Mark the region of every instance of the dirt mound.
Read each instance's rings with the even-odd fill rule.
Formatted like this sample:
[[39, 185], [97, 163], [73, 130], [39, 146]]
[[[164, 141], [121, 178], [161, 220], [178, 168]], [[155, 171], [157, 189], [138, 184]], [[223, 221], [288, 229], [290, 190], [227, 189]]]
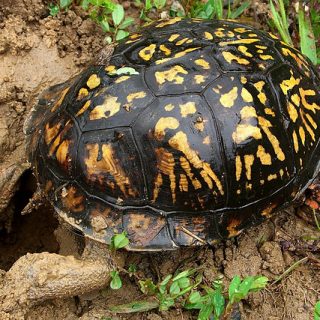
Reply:
[[[228, 282], [235, 274], [241, 276], [263, 274], [274, 280], [297, 261], [307, 256], [308, 260], [300, 264], [281, 281], [270, 286], [268, 290], [253, 295], [240, 306], [243, 319], [287, 319], [304, 320], [312, 318], [313, 306], [320, 297], [319, 245], [319, 233], [296, 215], [293, 209], [281, 213], [271, 220], [256, 228], [250, 230], [235, 240], [224, 242], [212, 249], [188, 250], [158, 254], [128, 254], [127, 266], [133, 263], [138, 266], [138, 273], [140, 278], [152, 278], [157, 281], [168, 273], [201, 265], [205, 266], [205, 282], [209, 284], [219, 275], [223, 275]], [[46, 87], [64, 81], [81, 70], [96, 54], [104, 46], [104, 36], [98, 27], [78, 8], [72, 9], [55, 17], [50, 17], [46, 1], [38, 0], [11, 1], [5, 0], [0, 2], [0, 117], [0, 171], [17, 162], [23, 157], [24, 139], [22, 128], [26, 115], [39, 93]], [[21, 216], [20, 212], [34, 186], [29, 186], [30, 177], [26, 176], [20, 182], [20, 195], [13, 198], [13, 202], [0, 219], [0, 269], [7, 270], [21, 256], [29, 252], [58, 252], [59, 248], [54, 232], [58, 223], [49, 207], [43, 206], [26, 216]], [[114, 319], [196, 319], [196, 314], [179, 309], [174, 309], [167, 312], [151, 312], [140, 315], [114, 316], [107, 312], [107, 305], [122, 303], [140, 299], [142, 295], [134, 278], [124, 276], [123, 288], [117, 291], [109, 289], [84, 296], [47, 302], [32, 309], [26, 318], [30, 320], [43, 319], [99, 319], [110, 316]]]

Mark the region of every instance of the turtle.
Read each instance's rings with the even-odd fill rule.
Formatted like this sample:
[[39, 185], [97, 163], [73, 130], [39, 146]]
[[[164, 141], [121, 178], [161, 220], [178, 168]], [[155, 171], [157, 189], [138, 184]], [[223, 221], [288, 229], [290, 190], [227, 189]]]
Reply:
[[109, 244], [114, 234], [125, 232], [129, 240], [128, 251], [156, 251], [211, 244], [218, 240], [238, 236], [243, 230], [258, 224], [299, 199], [318, 174], [320, 167], [320, 78], [310, 60], [294, 48], [281, 41], [275, 36], [238, 22], [225, 20], [184, 19], [177, 17], [172, 19], [153, 22], [117, 44], [107, 60], [99, 59], [74, 78], [46, 90], [32, 110], [25, 126], [27, 153], [40, 187], [62, 220], [98, 243]]

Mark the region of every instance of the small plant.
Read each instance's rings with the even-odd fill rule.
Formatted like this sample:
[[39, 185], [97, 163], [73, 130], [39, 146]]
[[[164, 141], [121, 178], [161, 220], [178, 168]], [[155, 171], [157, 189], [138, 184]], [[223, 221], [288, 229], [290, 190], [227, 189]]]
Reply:
[[117, 250], [125, 247], [129, 244], [129, 240], [125, 231], [121, 233], [113, 235], [113, 236], [111, 239], [111, 241], [110, 246], [112, 250]]
[[165, 0], [145, 0], [144, 3], [144, 4], [139, 0], [138, 0], [135, 2], [144, 6], [143, 7], [140, 14], [140, 19], [144, 20], [145, 21], [152, 21], [150, 20], [152, 19], [148, 18], [147, 13], [153, 8], [157, 9], [155, 10], [160, 10], [165, 7], [167, 1]]
[[[309, 5], [303, 5], [298, 2], [296, 3], [295, 10], [297, 13], [297, 22], [299, 29], [300, 47], [303, 54], [304, 54], [315, 64], [320, 63], [320, 50], [316, 48], [316, 40], [315, 33], [319, 38], [320, 32], [320, 19], [319, 15], [320, 9], [316, 4], [316, 0], [311, 1]], [[279, 33], [283, 41], [292, 46], [293, 42], [291, 36], [289, 32], [289, 24], [287, 15], [286, 4], [283, 0], [270, 0], [270, 5], [272, 21], [275, 27]], [[279, 8], [277, 11], [276, 7]]]
[[145, 294], [156, 298], [156, 301], [135, 301], [127, 304], [111, 307], [110, 311], [118, 313], [123, 313], [142, 312], [157, 308], [164, 311], [178, 304], [188, 310], [199, 310], [198, 320], [204, 320], [215, 319], [213, 320], [225, 319], [231, 312], [234, 305], [247, 297], [250, 293], [258, 291], [266, 287], [268, 280], [265, 276], [251, 276], [247, 277], [241, 281], [240, 276], [235, 276], [229, 285], [228, 292], [225, 294], [222, 278], [215, 280], [210, 288], [202, 283], [203, 280], [202, 275], [198, 268], [179, 272], [176, 276], [169, 274], [160, 282], [156, 285], [151, 279], [141, 280], [139, 282], [141, 291]]
[[[187, 16], [194, 18], [210, 19], [214, 18], [219, 19], [234, 19], [240, 16], [250, 5], [249, 1], [245, 1], [240, 5], [239, 1], [233, 1], [232, 6], [230, 0], [228, 2], [228, 11], [224, 10], [224, 0], [209, 0], [205, 2], [196, 0], [198, 1], [188, 1], [185, 5], [185, 11]], [[180, 11], [176, 11], [172, 7], [171, 10], [175, 16], [181, 16]]]
[[314, 315], [314, 320], [320, 320], [320, 301], [318, 301], [315, 306]]
[[50, 14], [54, 16], [61, 10], [67, 10], [73, 3], [78, 4], [86, 11], [87, 11], [91, 19], [97, 23], [101, 27], [103, 31], [112, 34], [106, 37], [106, 40], [109, 44], [113, 41], [118, 41], [128, 36], [130, 32], [126, 31], [129, 26], [133, 24], [134, 20], [132, 17], [125, 18], [125, 14], [123, 6], [119, 4], [117, 4], [110, 0], [83, 0], [79, 1], [73, 0], [59, 0], [59, 5], [55, 4], [49, 4], [49, 10]]
[[[126, 232], [123, 232], [119, 234], [114, 234], [111, 240], [110, 246], [111, 250], [117, 250], [126, 247], [129, 243]], [[110, 284], [110, 288], [116, 290], [120, 289], [122, 286], [122, 281], [119, 274], [119, 271], [115, 270], [110, 272], [111, 280]]]

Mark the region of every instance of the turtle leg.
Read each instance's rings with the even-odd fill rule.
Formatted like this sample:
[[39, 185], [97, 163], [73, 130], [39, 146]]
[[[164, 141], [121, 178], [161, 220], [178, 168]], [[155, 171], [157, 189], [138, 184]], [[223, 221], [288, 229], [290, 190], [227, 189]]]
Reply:
[[[85, 258], [77, 259], [73, 256], [63, 256], [58, 254], [46, 253], [39, 253], [27, 254], [16, 261], [9, 271], [5, 273], [0, 281], [0, 319], [22, 319], [29, 308], [36, 304], [50, 299], [70, 297], [90, 292], [94, 290], [104, 288], [110, 280], [110, 271], [117, 269], [117, 262], [109, 250], [101, 249], [98, 244], [89, 241], [85, 249], [84, 253]], [[90, 254], [86, 253], [90, 250]]]
[[316, 210], [320, 210], [320, 176], [317, 178], [316, 178], [313, 182], [308, 188], [306, 192], [306, 196], [305, 205], [312, 209]]

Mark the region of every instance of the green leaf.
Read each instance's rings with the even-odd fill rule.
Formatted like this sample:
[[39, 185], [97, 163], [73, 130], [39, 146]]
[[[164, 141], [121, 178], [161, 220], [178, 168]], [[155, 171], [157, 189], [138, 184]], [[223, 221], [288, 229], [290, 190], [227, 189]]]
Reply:
[[122, 21], [124, 18], [125, 12], [124, 14], [124, 9], [122, 5], [117, 4], [113, 11], [112, 12], [112, 19], [114, 23], [115, 26], [119, 26]]
[[49, 14], [52, 16], [54, 16], [58, 14], [59, 12], [59, 6], [56, 5], [52, 3], [51, 2], [48, 6], [49, 10]]
[[255, 292], [260, 290], [266, 287], [267, 284], [269, 280], [267, 277], [263, 276], [255, 276], [254, 279], [253, 283], [251, 285], [250, 292]]
[[177, 280], [178, 284], [181, 289], [188, 288], [186, 287], [190, 286], [190, 279], [186, 277], [182, 278], [181, 278]]
[[110, 274], [112, 279], [110, 283], [110, 288], [116, 290], [121, 288], [122, 286], [122, 282], [118, 271], [111, 271]]
[[148, 11], [152, 8], [152, 5], [151, 0], [145, 0], [145, 10]]
[[172, 283], [170, 287], [169, 291], [171, 295], [176, 295], [180, 293], [180, 289], [179, 285], [177, 281], [176, 281]]
[[231, 303], [233, 303], [232, 298], [233, 298], [234, 294], [236, 293], [241, 282], [241, 280], [239, 276], [235, 276], [232, 280], [229, 286], [228, 295], [229, 293], [229, 300], [232, 301]]
[[127, 235], [125, 231], [119, 234], [115, 234], [111, 239], [111, 248], [116, 250], [122, 248], [126, 247], [129, 243], [129, 238], [128, 240]]
[[64, 9], [70, 6], [72, 2], [72, 0], [60, 0], [60, 4], [59, 4], [61, 9]]
[[304, 54], [315, 64], [317, 63], [317, 59], [316, 44], [315, 38], [309, 16], [305, 13], [301, 7], [299, 7], [298, 20], [299, 24], [300, 44], [302, 53]]
[[129, 32], [122, 30], [118, 30], [118, 31], [116, 35], [116, 39], [114, 40], [119, 41], [125, 38], [129, 35]]
[[165, 6], [166, 2], [166, 0], [155, 0], [153, 1], [154, 5], [158, 10], [163, 8]]
[[314, 320], [320, 320], [320, 301], [318, 301], [315, 306], [314, 315]]
[[201, 300], [201, 296], [199, 292], [197, 291], [195, 291], [191, 293], [188, 299], [191, 304], [196, 304], [200, 302]]
[[83, 0], [80, 2], [80, 6], [83, 8], [81, 9], [88, 10], [90, 2], [90, 0]]
[[118, 69], [117, 69], [115, 73], [115, 74], [120, 75], [125, 75], [123, 74], [132, 75], [139, 74], [139, 72], [137, 72], [134, 68], [130, 67], [122, 67]]
[[208, 320], [210, 316], [212, 313], [213, 309], [213, 305], [211, 304], [205, 304], [207, 305], [203, 305], [203, 306], [200, 310], [198, 317], [198, 320]]
[[108, 21], [105, 19], [101, 19], [99, 22], [99, 23], [101, 27], [104, 32], [108, 32], [110, 31], [110, 27]]
[[145, 280], [139, 280], [140, 289], [142, 292], [143, 293], [148, 295], [151, 294], [155, 294], [157, 289], [157, 287], [150, 278]]
[[223, 0], [215, 0], [214, 3], [214, 8], [215, 14], [218, 20], [219, 19], [223, 19]]
[[119, 26], [119, 29], [124, 29], [131, 25], [132, 23], [133, 25], [134, 19], [131, 17], [126, 18]]
[[238, 7], [235, 11], [228, 13], [228, 18], [230, 19], [234, 19], [238, 18], [241, 14], [242, 15], [245, 10], [250, 6], [250, 2], [249, 2], [245, 1], [247, 2], [242, 3], [240, 7]]
[[212, 303], [214, 307], [215, 316], [219, 319], [222, 314], [223, 314], [225, 307], [225, 299], [220, 290], [219, 288], [217, 291], [216, 289], [212, 296]]
[[153, 309], [155, 309], [159, 307], [159, 302], [157, 301], [134, 301], [129, 303], [108, 307], [109, 311], [116, 313], [127, 313], [144, 312], [149, 311]]

